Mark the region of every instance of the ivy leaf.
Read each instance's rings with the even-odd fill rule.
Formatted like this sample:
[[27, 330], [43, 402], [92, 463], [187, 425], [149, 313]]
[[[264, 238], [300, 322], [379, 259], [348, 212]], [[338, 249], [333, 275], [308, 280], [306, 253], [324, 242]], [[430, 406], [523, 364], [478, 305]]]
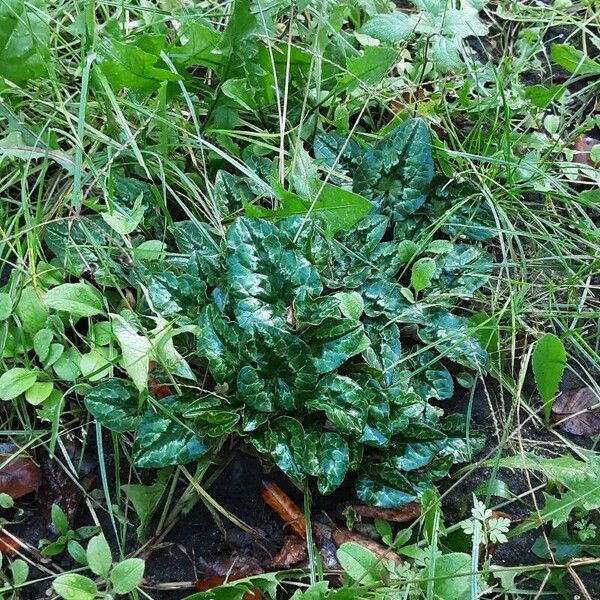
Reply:
[[139, 411], [139, 394], [137, 390], [130, 382], [117, 379], [109, 379], [89, 389], [85, 396], [85, 404], [87, 409], [100, 424], [115, 432], [122, 432], [135, 430], [140, 420]]
[[314, 363], [318, 373], [322, 374], [335, 370], [353, 356], [359, 354], [369, 346], [370, 341], [364, 332], [364, 326], [360, 321], [349, 319], [337, 319], [331, 318], [325, 320], [319, 325], [308, 330], [303, 337], [309, 345], [314, 355]]
[[282, 330], [265, 325], [255, 325], [252, 329], [247, 351], [252, 363], [242, 367], [237, 378], [237, 388], [240, 399], [248, 406], [258, 411], [269, 412], [273, 410], [289, 410], [299, 407], [301, 402], [313, 392], [317, 379], [310, 348], [299, 338]]
[[46, 75], [49, 56], [49, 26], [40, 14], [44, 7], [37, 3], [33, 3], [37, 10], [29, 10], [32, 5], [22, 0], [4, 0], [0, 6], [0, 75], [18, 84]]
[[404, 122], [385, 136], [373, 147], [365, 153], [356, 171], [353, 181], [353, 188], [355, 192], [375, 201], [381, 212], [392, 217], [394, 221], [401, 220], [412, 214], [424, 204], [433, 176], [433, 167], [429, 134], [425, 123], [417, 118]]
[[450, 252], [443, 255], [437, 262], [437, 270], [434, 280], [440, 291], [446, 294], [454, 294], [465, 297], [469, 297], [478, 289], [487, 283], [493, 264], [489, 254], [471, 246], [463, 245], [455, 245]]
[[307, 408], [314, 410], [322, 410], [338, 432], [345, 434], [361, 434], [366, 422], [368, 408], [367, 399], [361, 386], [348, 377], [339, 375], [329, 375], [321, 379], [316, 389], [315, 396], [306, 403]]
[[318, 296], [322, 288], [319, 276], [315, 268], [292, 246], [291, 241], [273, 225], [263, 220], [257, 219], [239, 218], [227, 231], [227, 241], [229, 254], [227, 260], [227, 277], [235, 315], [239, 323], [243, 325], [253, 322], [261, 322], [283, 327], [286, 319], [286, 311], [301, 288], [305, 288], [313, 296]]
[[413, 485], [400, 471], [385, 463], [362, 463], [355, 485], [358, 499], [367, 504], [378, 506], [384, 508], [395, 508], [412, 502], [417, 499], [417, 493]]
[[230, 323], [220, 313], [215, 304], [209, 304], [202, 310], [198, 319], [198, 323], [201, 330], [201, 335], [197, 337], [197, 354], [207, 359], [210, 372], [217, 383], [226, 383], [232, 380], [239, 367], [242, 332], [235, 323]]
[[347, 442], [338, 434], [331, 432], [326, 432], [321, 435], [319, 442], [318, 459], [319, 468], [318, 479], [318, 485], [320, 493], [326, 495], [332, 492], [340, 486], [344, 480], [349, 467], [349, 450]]
[[174, 396], [162, 399], [155, 409], [151, 408], [146, 411], [142, 417], [134, 444], [133, 451], [135, 465], [144, 468], [161, 468], [171, 465], [188, 463], [198, 459], [208, 452], [209, 448], [196, 434], [194, 430], [182, 422], [179, 416], [183, 411], [185, 407], [178, 402]]
[[468, 320], [443, 310], [432, 310], [428, 312], [427, 326], [419, 328], [418, 335], [422, 341], [433, 346], [441, 354], [454, 361], [467, 367], [481, 371], [485, 371], [488, 361], [488, 354], [471, 332], [471, 326]]
[[215, 234], [205, 223], [188, 221], [176, 222], [173, 228], [173, 233], [177, 246], [185, 259], [175, 263], [186, 270], [190, 261], [195, 262], [198, 268], [199, 274], [205, 279], [206, 283], [212, 285], [216, 284], [223, 269], [222, 264], [222, 256], [220, 240]]

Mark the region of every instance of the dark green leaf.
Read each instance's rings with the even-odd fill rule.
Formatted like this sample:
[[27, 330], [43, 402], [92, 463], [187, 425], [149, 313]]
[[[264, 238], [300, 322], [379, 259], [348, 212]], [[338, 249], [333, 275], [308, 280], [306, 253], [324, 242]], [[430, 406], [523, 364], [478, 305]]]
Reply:
[[128, 381], [116, 379], [108, 379], [90, 389], [85, 396], [85, 403], [88, 410], [100, 424], [115, 432], [135, 431], [140, 419], [139, 412], [139, 394], [136, 388]]
[[310, 346], [314, 356], [315, 364], [318, 373], [327, 373], [336, 369], [353, 356], [365, 350], [370, 344], [369, 338], [365, 335], [363, 323], [349, 319], [335, 319], [331, 318], [325, 320], [319, 325], [308, 330], [303, 337]]
[[389, 133], [364, 155], [353, 179], [353, 188], [355, 192], [373, 200], [383, 213], [392, 217], [394, 221], [401, 220], [412, 214], [424, 204], [433, 175], [433, 167], [428, 129], [422, 120], [414, 119], [405, 122]]
[[349, 450], [347, 442], [338, 434], [331, 432], [326, 432], [321, 435], [319, 442], [318, 457], [319, 470], [318, 477], [318, 485], [320, 493], [325, 494], [329, 494], [340, 486], [344, 480], [349, 467]]
[[149, 468], [160, 468], [171, 465], [188, 463], [198, 459], [208, 452], [209, 448], [196, 434], [190, 424], [183, 423], [180, 416], [185, 407], [180, 405], [174, 397], [169, 397], [161, 400], [160, 404], [147, 410], [143, 416], [138, 430], [133, 449], [134, 462], [138, 467]]

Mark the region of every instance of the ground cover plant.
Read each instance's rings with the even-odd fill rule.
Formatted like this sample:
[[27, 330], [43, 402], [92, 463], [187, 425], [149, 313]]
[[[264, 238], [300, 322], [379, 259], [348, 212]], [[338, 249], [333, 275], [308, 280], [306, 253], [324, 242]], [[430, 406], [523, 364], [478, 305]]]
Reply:
[[599, 6], [592, 0], [517, 3], [438, 0], [384, 1], [273, 0], [48, 3], [5, 0], [0, 5], [0, 419], [0, 596], [8, 598], [289, 598], [594, 598], [599, 596], [598, 334]]

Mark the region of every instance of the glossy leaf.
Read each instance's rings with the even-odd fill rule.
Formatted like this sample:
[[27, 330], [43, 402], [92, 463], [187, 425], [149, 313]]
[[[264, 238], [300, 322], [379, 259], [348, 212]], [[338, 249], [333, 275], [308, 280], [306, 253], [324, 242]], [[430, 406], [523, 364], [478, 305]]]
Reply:
[[389, 215], [395, 220], [401, 220], [412, 214], [424, 204], [433, 175], [433, 167], [428, 129], [421, 120], [411, 120], [403, 123], [383, 138], [365, 154], [357, 170], [353, 180], [353, 188], [355, 192], [373, 200], [383, 213]]
[[142, 417], [138, 430], [133, 449], [134, 462], [138, 467], [151, 468], [159, 468], [176, 464], [186, 464], [202, 457], [210, 448], [199, 438], [189, 424], [182, 421], [181, 414], [184, 408], [178, 403], [174, 397], [169, 397], [162, 400], [159, 405], [148, 409]]
[[45, 304], [50, 308], [66, 312], [75, 317], [90, 317], [102, 313], [103, 309], [102, 300], [99, 292], [90, 286], [84, 283], [80, 283], [70, 284], [66, 283], [52, 288], [45, 294], [44, 299]]
[[100, 424], [115, 432], [122, 432], [135, 430], [140, 420], [139, 411], [139, 394], [136, 388], [128, 381], [116, 379], [109, 379], [91, 388], [85, 395], [85, 405], [88, 410]]
[[318, 485], [320, 493], [325, 494], [329, 494], [340, 486], [344, 480], [349, 467], [349, 450], [347, 442], [338, 434], [331, 432], [326, 432], [321, 435], [319, 442], [318, 459], [319, 468], [318, 479]]

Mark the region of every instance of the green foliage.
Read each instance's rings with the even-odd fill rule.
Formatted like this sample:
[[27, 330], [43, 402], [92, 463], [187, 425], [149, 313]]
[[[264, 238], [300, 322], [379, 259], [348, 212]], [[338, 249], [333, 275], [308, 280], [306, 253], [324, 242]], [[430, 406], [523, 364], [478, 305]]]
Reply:
[[49, 30], [45, 17], [41, 11], [42, 3], [28, 3], [23, 0], [6, 0], [0, 7], [0, 75], [18, 84], [27, 82], [47, 73]]
[[553, 334], [546, 334], [537, 341], [532, 356], [532, 366], [536, 385], [542, 401], [544, 409], [544, 415], [547, 423], [549, 421], [552, 408], [553, 401], [558, 392], [559, 387], [566, 364], [566, 351], [562, 342], [558, 337]]

